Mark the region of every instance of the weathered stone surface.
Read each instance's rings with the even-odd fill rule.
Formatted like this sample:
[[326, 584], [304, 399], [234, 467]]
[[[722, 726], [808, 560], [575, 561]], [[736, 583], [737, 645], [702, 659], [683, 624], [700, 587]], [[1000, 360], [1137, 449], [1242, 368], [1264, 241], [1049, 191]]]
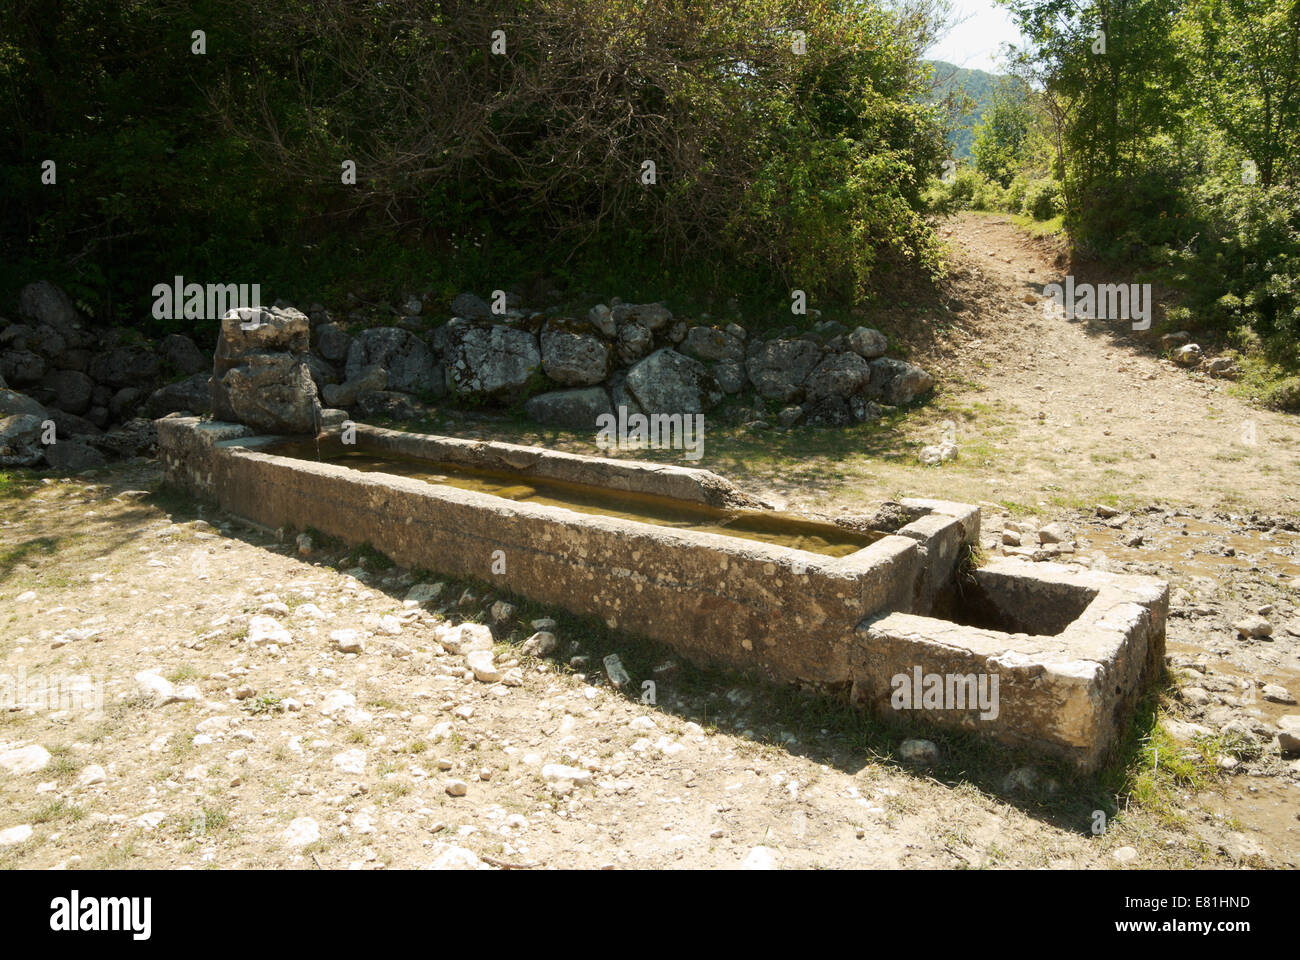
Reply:
[[40, 441], [42, 429], [42, 418], [31, 414], [18, 414], [0, 419], [0, 466], [33, 466], [42, 460], [44, 451]]
[[756, 345], [745, 361], [749, 378], [758, 394], [765, 398], [785, 402], [798, 398], [802, 393], [805, 380], [821, 360], [822, 351], [816, 344], [805, 340], [774, 340]]
[[297, 355], [307, 353], [309, 343], [309, 320], [303, 313], [291, 308], [236, 308], [223, 316], [214, 359], [213, 371], [218, 377], [241, 362], [242, 358], [255, 354], [282, 352]]
[[62, 472], [74, 473], [107, 465], [107, 460], [101, 452], [80, 438], [71, 438], [48, 445], [45, 449], [45, 460], [49, 467]]
[[354, 406], [359, 396], [364, 393], [385, 390], [388, 385], [388, 374], [382, 366], [374, 365], [358, 372], [355, 376], [340, 384], [329, 384], [321, 388], [321, 395], [326, 405], [332, 408], [348, 409]]
[[534, 396], [525, 402], [525, 412], [532, 419], [543, 424], [566, 427], [577, 430], [596, 430], [596, 419], [603, 414], [613, 413], [609, 396], [601, 386], [549, 392]]
[[640, 362], [628, 372], [626, 384], [627, 389], [646, 413], [691, 414], [704, 412], [720, 400], [721, 391], [712, 375], [704, 365], [669, 348], [662, 348]]
[[160, 367], [158, 359], [151, 350], [141, 344], [135, 344], [115, 347], [92, 358], [87, 371], [95, 381], [117, 388], [128, 386], [137, 386], [143, 382], [148, 382], [158, 375]]
[[[854, 700], [882, 717], [900, 719], [891, 678], [915, 671], [946, 677], [998, 677], [997, 697], [984, 708], [969, 698], [937, 708], [912, 709], [907, 712], [939, 725], [976, 731], [1014, 745], [1061, 756], [1084, 770], [1095, 770], [1116, 740], [1146, 683], [1162, 669], [1169, 585], [1152, 578], [1114, 575], [1051, 564], [1002, 559], [974, 571], [973, 589], [1006, 623], [1005, 630], [978, 628], [899, 611], [864, 623], [854, 653]], [[929, 550], [955, 550], [954, 540], [935, 532]], [[909, 526], [923, 527], [925, 518]]]
[[394, 327], [381, 327], [363, 331], [353, 341], [348, 351], [345, 369], [345, 382], [359, 378], [367, 368], [378, 366], [383, 368], [387, 375], [387, 388], [393, 390], [421, 396], [440, 397], [445, 393], [445, 378], [428, 345], [410, 332]]
[[316, 338], [316, 349], [323, 358], [332, 363], [344, 363], [347, 358], [353, 339], [338, 323], [326, 323], [317, 327], [314, 333]]
[[302, 358], [288, 353], [261, 353], [244, 356], [241, 364], [211, 379], [212, 413], [220, 420], [247, 424], [261, 432], [275, 434], [315, 434], [320, 422], [320, 406], [315, 385]]
[[743, 364], [737, 361], [723, 361], [713, 366], [712, 371], [715, 379], [723, 393], [730, 395], [740, 393], [747, 383], [745, 371]]
[[874, 399], [896, 406], [908, 403], [932, 389], [934, 385], [933, 377], [920, 367], [902, 360], [881, 357], [870, 362], [870, 379], [865, 388], [867, 395]]
[[526, 331], [502, 325], [484, 326], [454, 320], [443, 328], [446, 346], [445, 362], [448, 385], [453, 394], [467, 398], [506, 401], [522, 397], [541, 372], [541, 354], [535, 337]]
[[32, 351], [24, 348], [7, 350], [0, 354], [0, 375], [17, 387], [39, 383], [45, 374], [47, 368], [44, 359]]
[[26, 285], [20, 292], [18, 300], [19, 313], [39, 323], [47, 323], [66, 337], [74, 331], [80, 331], [81, 327], [80, 315], [72, 301], [64, 291], [47, 281], [40, 281]]
[[70, 413], [83, 414], [91, 405], [94, 383], [87, 374], [74, 371], [59, 370], [47, 374], [42, 385], [53, 393], [52, 405]]
[[491, 309], [488, 303], [472, 293], [462, 292], [453, 298], [450, 305], [452, 316], [457, 318], [474, 319], [486, 319], [491, 317]]
[[649, 331], [653, 332], [666, 328], [672, 319], [672, 313], [662, 302], [647, 304], [620, 304], [613, 308], [612, 317], [617, 327], [621, 329], [627, 323], [636, 322]]
[[831, 398], [844, 399], [861, 391], [870, 379], [870, 369], [866, 361], [856, 353], [839, 353], [826, 356], [809, 375], [804, 387], [807, 400], [814, 403]]
[[102, 431], [96, 423], [88, 418], [84, 418], [59, 410], [52, 409], [47, 411], [48, 418], [56, 424], [57, 437], [61, 440], [73, 437], [88, 437], [96, 440], [102, 435]]
[[743, 340], [724, 330], [703, 326], [695, 326], [688, 329], [681, 349], [683, 353], [703, 361], [742, 361], [745, 357], [745, 346]]
[[605, 379], [609, 372], [611, 356], [610, 347], [601, 338], [589, 333], [549, 324], [542, 331], [539, 337], [544, 373], [557, 383], [568, 386], [587, 386], [599, 383]]
[[365, 419], [389, 419], [397, 421], [414, 420], [423, 413], [421, 405], [407, 394], [394, 391], [367, 391], [358, 394], [354, 407], [357, 414]]
[[187, 411], [193, 414], [201, 414], [209, 412], [211, 405], [211, 398], [209, 388], [209, 375], [202, 373], [196, 373], [183, 380], [164, 385], [149, 396], [147, 408], [150, 417], [158, 418], [174, 412]]
[[168, 368], [178, 373], [190, 375], [209, 369], [209, 360], [190, 337], [180, 334], [169, 334], [162, 339], [158, 347], [158, 355]]
[[647, 328], [637, 322], [630, 322], [622, 325], [619, 329], [616, 341], [616, 348], [618, 360], [625, 365], [633, 364], [647, 355], [653, 345], [653, 336]]
[[42, 404], [22, 393], [6, 389], [0, 388], [0, 417], [7, 417], [20, 414], [26, 414], [36, 416], [44, 419], [46, 411]]
[[846, 341], [849, 349], [865, 359], [870, 360], [884, 355], [888, 347], [888, 341], [886, 336], [876, 329], [865, 327], [859, 327], [848, 334]]
[[141, 418], [135, 418], [108, 432], [96, 441], [97, 446], [122, 457], [151, 455], [157, 447], [157, 430], [153, 420]]

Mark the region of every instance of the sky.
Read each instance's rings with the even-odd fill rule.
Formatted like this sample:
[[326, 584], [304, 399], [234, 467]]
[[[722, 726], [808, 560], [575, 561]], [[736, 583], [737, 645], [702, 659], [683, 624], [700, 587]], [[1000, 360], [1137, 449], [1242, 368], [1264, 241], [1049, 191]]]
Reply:
[[953, 0], [953, 23], [960, 24], [950, 28], [949, 32], [927, 51], [926, 58], [947, 61], [961, 67], [1001, 73], [1000, 49], [1004, 43], [1019, 43], [1022, 39], [1008, 12], [990, 0]]

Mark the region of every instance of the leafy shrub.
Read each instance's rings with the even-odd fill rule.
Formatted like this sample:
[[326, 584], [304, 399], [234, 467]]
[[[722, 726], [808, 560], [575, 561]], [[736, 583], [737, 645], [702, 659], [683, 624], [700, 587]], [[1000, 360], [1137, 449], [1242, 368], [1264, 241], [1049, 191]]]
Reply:
[[1062, 208], [1062, 197], [1059, 184], [1049, 179], [1039, 179], [1026, 185], [1023, 196], [1018, 205], [1019, 210], [1037, 220], [1048, 220], [1060, 213]]

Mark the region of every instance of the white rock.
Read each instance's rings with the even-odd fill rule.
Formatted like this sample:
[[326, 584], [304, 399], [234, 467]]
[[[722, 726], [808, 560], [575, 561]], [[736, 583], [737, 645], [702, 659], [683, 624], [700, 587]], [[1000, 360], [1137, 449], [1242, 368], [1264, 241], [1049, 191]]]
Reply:
[[1252, 615], [1233, 622], [1233, 628], [1241, 635], [1247, 637], [1264, 637], [1272, 635], [1273, 629], [1271, 624], [1263, 617]]
[[29, 590], [19, 595], [15, 599], [14, 603], [27, 603], [34, 602], [38, 595], [33, 591]]
[[25, 747], [16, 748], [0, 752], [0, 771], [15, 775], [23, 775], [41, 771], [47, 767], [52, 758], [50, 753], [43, 747], [38, 745], [33, 745]]
[[356, 699], [354, 695], [342, 689], [331, 692], [325, 696], [321, 706], [321, 713], [328, 716], [348, 708], [355, 707]]
[[302, 847], [319, 841], [321, 837], [319, 826], [315, 820], [309, 817], [300, 817], [291, 821], [288, 828], [281, 833], [280, 837], [286, 845], [292, 848]]
[[521, 648], [521, 653], [525, 655], [540, 658], [545, 657], [554, 652], [558, 645], [558, 641], [555, 635], [548, 631], [541, 630], [535, 633], [525, 641]]
[[339, 629], [331, 632], [330, 637], [338, 651], [345, 653], [364, 653], [365, 646], [364, 637], [360, 631], [353, 629]]
[[1278, 720], [1279, 731], [1277, 739], [1283, 755], [1291, 755], [1300, 754], [1300, 715], [1287, 715]]
[[247, 641], [252, 645], [259, 646], [271, 644], [286, 645], [292, 643], [292, 637], [287, 629], [273, 617], [262, 615], [255, 615], [249, 620]]
[[769, 848], [760, 845], [753, 848], [740, 865], [741, 870], [772, 870], [777, 868], [775, 852]]
[[1138, 855], [1138, 851], [1129, 845], [1115, 849], [1112, 853], [1112, 857], [1119, 863], [1129, 863], [1136, 859]]
[[152, 698], [156, 703], [169, 703], [175, 698], [175, 691], [173, 685], [154, 671], [139, 671], [134, 677], [137, 688], [141, 694]]
[[499, 682], [502, 678], [502, 671], [495, 665], [492, 652], [484, 650], [476, 650], [468, 653], [465, 658], [467, 666], [472, 670], [476, 679], [481, 682], [494, 683]]
[[457, 779], [446, 780], [445, 791], [449, 796], [456, 797], [462, 797], [466, 795], [468, 791], [468, 785], [465, 781]]
[[1287, 688], [1278, 684], [1266, 684], [1262, 689], [1262, 695], [1265, 700], [1272, 702], [1289, 705], [1297, 702], [1295, 696], [1291, 694]]
[[24, 824], [0, 830], [0, 846], [9, 846], [24, 842], [33, 836], [33, 829], [31, 825]]
[[466, 848], [437, 841], [430, 850], [434, 855], [433, 860], [423, 869], [434, 870], [455, 870], [490, 869], [487, 864], [483, 863], [474, 852]]
[[332, 761], [334, 766], [341, 772], [352, 774], [364, 774], [366, 763], [366, 754], [364, 750], [358, 749], [350, 749], [334, 756]]
[[462, 655], [479, 650], [491, 651], [494, 645], [490, 629], [485, 625], [473, 623], [463, 623], [456, 626], [442, 625], [435, 631], [436, 640], [449, 652]]
[[78, 784], [82, 786], [91, 786], [104, 783], [106, 779], [106, 773], [103, 767], [99, 765], [93, 764], [84, 768], [81, 772], [78, 778]]
[[591, 780], [591, 773], [585, 769], [559, 764], [548, 764], [542, 767], [541, 774], [544, 780], [550, 782], [567, 780], [579, 785], [589, 784]]

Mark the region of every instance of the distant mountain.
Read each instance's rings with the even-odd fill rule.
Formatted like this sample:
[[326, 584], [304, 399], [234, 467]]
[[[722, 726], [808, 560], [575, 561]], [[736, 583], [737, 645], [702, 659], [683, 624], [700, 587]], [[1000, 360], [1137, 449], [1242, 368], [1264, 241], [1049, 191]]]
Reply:
[[[991, 104], [994, 90], [1001, 75], [975, 69], [962, 68], [944, 61], [926, 61], [933, 69], [933, 88], [930, 103], [950, 103], [953, 108], [951, 121], [954, 128], [949, 138], [955, 160], [968, 159], [971, 155], [971, 146], [974, 128], [978, 125], [985, 109]], [[963, 110], [963, 94], [971, 101]]]

